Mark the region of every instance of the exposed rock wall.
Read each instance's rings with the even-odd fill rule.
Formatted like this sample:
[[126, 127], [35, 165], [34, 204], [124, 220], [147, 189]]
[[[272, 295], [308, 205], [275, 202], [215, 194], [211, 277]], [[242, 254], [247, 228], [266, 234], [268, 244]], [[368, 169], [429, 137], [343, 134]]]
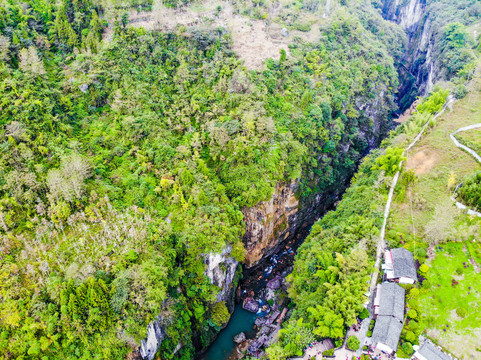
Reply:
[[398, 103], [402, 112], [412, 104], [417, 96], [429, 94], [438, 80], [449, 80], [445, 70], [441, 63], [441, 44], [444, 24], [436, 17], [436, 13], [432, 8], [434, 2], [425, 0], [382, 0], [382, 13], [384, 18], [395, 22], [401, 26], [408, 36], [409, 41], [405, 54], [398, 67], [400, 74], [400, 83]]
[[395, 22], [401, 26], [408, 36], [409, 42], [404, 56], [398, 65], [400, 77], [400, 82], [398, 103], [402, 112], [415, 100], [416, 96], [425, 94], [432, 90], [436, 75], [436, 65], [433, 59], [434, 40], [430, 17], [426, 12], [426, 0], [384, 0], [382, 8], [383, 17], [388, 20]]
[[402, 28], [409, 34], [414, 34], [417, 30], [419, 24], [420, 24], [423, 17], [426, 4], [426, 0], [385, 0], [383, 4], [383, 14], [386, 19], [393, 21], [401, 25]]
[[293, 182], [290, 184], [276, 184], [275, 192], [269, 201], [259, 203], [258, 205], [243, 210], [244, 218], [246, 225], [246, 230], [244, 242], [247, 253], [245, 261], [247, 266], [251, 267], [264, 257], [268, 256], [274, 252], [278, 244], [289, 237], [290, 234], [295, 232], [299, 224], [298, 220], [299, 202], [295, 195], [297, 188], [297, 183]]
[[219, 286], [220, 290], [217, 296], [217, 301], [223, 301], [227, 302], [230, 311], [233, 312], [233, 304], [230, 300], [233, 298], [234, 288], [234, 279], [236, 274], [236, 270], [239, 262], [230, 256], [231, 250], [232, 250], [230, 246], [218, 254], [207, 254], [204, 260], [207, 266], [205, 273], [210, 279], [212, 284]]
[[153, 360], [155, 357], [157, 351], [165, 336], [165, 332], [163, 330], [161, 326], [161, 317], [159, 316], [158, 318], [148, 325], [147, 330], [147, 335], [146, 339], [142, 340], [139, 351], [142, 359]]
[[244, 209], [244, 220], [246, 224], [246, 232], [244, 238], [244, 242], [247, 253], [244, 265], [248, 268], [252, 268], [271, 255], [277, 253], [280, 248], [284, 246], [285, 242], [298, 237], [303, 233], [307, 234], [308, 230], [312, 224], [336, 202], [347, 184], [347, 179], [344, 179], [346, 184], [339, 183], [335, 189], [334, 188], [301, 202], [295, 197], [298, 186], [297, 181], [289, 184], [277, 184], [275, 192], [269, 201], [262, 202], [253, 207]]

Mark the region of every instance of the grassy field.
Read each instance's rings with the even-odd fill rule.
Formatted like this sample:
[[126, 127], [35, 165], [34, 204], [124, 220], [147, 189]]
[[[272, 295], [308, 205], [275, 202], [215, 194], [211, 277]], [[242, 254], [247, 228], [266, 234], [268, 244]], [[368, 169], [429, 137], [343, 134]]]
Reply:
[[475, 129], [470, 131], [462, 132], [457, 134], [456, 137], [460, 142], [481, 154], [481, 128], [479, 129]]
[[[481, 318], [481, 287], [480, 274], [476, 272], [469, 259], [470, 255], [467, 250], [466, 244], [461, 242], [457, 243], [452, 242], [438, 246], [435, 257], [430, 264], [431, 268], [428, 273], [429, 286], [423, 286], [419, 301], [420, 308], [422, 315], [421, 326], [427, 329], [427, 334], [435, 339], [447, 349], [453, 352], [459, 358], [481, 358], [481, 346], [479, 342]], [[481, 250], [481, 243], [471, 243], [476, 249]]]
[[[481, 169], [480, 165], [471, 156], [457, 148], [448, 136], [461, 127], [481, 122], [481, 80], [478, 73], [477, 77], [469, 86], [469, 96], [454, 103], [452, 110], [439, 117], [433, 127], [429, 129], [422, 139], [407, 155], [406, 168], [397, 190], [388, 225], [387, 240], [393, 246], [403, 246], [415, 252], [420, 262], [425, 262], [429, 267], [427, 287], [422, 287], [419, 300], [420, 324], [426, 334], [431, 337], [447, 350], [462, 359], [481, 359], [481, 273], [476, 272], [481, 264], [481, 219], [471, 217], [457, 209], [451, 199], [453, 188], [467, 176]], [[481, 145], [481, 131], [474, 130], [460, 134], [458, 138], [465, 143]], [[466, 315], [463, 319], [455, 313], [458, 308], [466, 308]], [[408, 182], [408, 172], [415, 175], [413, 182]], [[400, 137], [398, 144], [403, 146], [407, 140]]]

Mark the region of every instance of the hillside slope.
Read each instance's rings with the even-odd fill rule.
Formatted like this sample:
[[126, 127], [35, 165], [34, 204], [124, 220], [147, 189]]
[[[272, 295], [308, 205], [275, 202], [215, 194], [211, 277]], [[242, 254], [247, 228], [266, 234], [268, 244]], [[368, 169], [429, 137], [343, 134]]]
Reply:
[[[455, 186], [481, 170], [481, 164], [469, 154], [456, 147], [450, 138], [450, 134], [463, 127], [479, 123], [481, 112], [481, 80], [478, 73], [468, 87], [470, 91], [466, 97], [453, 104], [452, 111], [440, 117], [434, 126], [408, 154], [406, 168], [415, 175], [415, 180], [402, 192], [395, 199], [389, 223], [388, 239], [393, 246], [402, 245], [415, 252], [420, 261], [430, 266], [418, 301], [409, 305], [419, 313], [419, 328], [415, 330], [416, 333], [424, 331], [449, 351], [463, 359], [480, 357], [478, 342], [480, 334], [481, 313], [477, 310], [481, 303], [481, 289], [479, 285], [481, 253], [481, 246], [478, 242], [480, 234], [481, 218], [467, 215], [465, 211], [460, 211], [451, 199]], [[476, 129], [463, 133], [461, 137], [475, 135], [474, 143], [481, 143], [481, 137], [476, 136]], [[413, 330], [414, 326], [408, 324], [406, 331]]]
[[[353, 14], [344, 10], [325, 21], [317, 43], [296, 41], [288, 52], [266, 62], [261, 71], [250, 72], [232, 50], [231, 38], [224, 29], [179, 29], [165, 33], [130, 27], [127, 14], [112, 21], [112, 32], [102, 41], [109, 4], [95, 1], [29, 1], [22, 4], [7, 1], [0, 9], [1, 50], [0, 153], [0, 330], [0, 351], [5, 358], [106, 359], [134, 356], [190, 359], [207, 346], [228, 321], [234, 305], [234, 294], [241, 271], [239, 262], [256, 263], [277, 244], [317, 218], [321, 210], [336, 200], [365, 152], [380, 141], [390, 127], [397, 76], [388, 48]], [[255, 225], [247, 223], [249, 210], [269, 201], [281, 187], [287, 187], [286, 205], [272, 218], [252, 215], [253, 222], [273, 221], [275, 225], [267, 243], [242, 237]], [[283, 212], [292, 203], [297, 211], [293, 214]]]

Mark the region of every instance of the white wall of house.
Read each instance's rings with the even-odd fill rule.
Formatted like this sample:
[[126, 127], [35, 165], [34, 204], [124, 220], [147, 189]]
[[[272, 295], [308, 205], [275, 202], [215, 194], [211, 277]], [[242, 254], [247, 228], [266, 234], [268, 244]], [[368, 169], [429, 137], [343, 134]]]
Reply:
[[378, 343], [376, 347], [380, 350], [385, 352], [389, 354], [393, 352], [393, 348], [392, 350], [388, 345], [382, 343]]
[[425, 360], [429, 360], [427, 359], [418, 352], [415, 352], [415, 353], [412, 358], [412, 359]]
[[399, 279], [399, 283], [404, 284], [414, 284], [415, 280], [410, 278], [404, 277], [400, 277]]

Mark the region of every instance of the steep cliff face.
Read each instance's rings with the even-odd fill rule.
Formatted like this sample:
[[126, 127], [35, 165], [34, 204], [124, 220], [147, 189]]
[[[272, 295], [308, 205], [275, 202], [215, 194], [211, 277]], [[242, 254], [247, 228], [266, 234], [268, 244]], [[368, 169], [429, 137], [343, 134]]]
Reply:
[[409, 42], [404, 56], [398, 66], [400, 77], [400, 82], [398, 102], [401, 111], [405, 110], [411, 103], [415, 100], [416, 96], [425, 94], [432, 90], [436, 75], [436, 63], [433, 59], [432, 55], [434, 47], [434, 41], [430, 18], [426, 11], [426, 0], [384, 0], [382, 4], [382, 14], [385, 19], [395, 22], [401, 26], [408, 36]]
[[153, 360], [157, 351], [165, 336], [165, 333], [161, 325], [161, 317], [159, 316], [156, 320], [149, 324], [147, 331], [147, 338], [141, 341], [141, 345], [139, 349], [140, 355], [142, 359]]
[[383, 14], [386, 19], [393, 21], [401, 25], [402, 28], [408, 33], [415, 33], [423, 17], [426, 4], [426, 0], [385, 0], [383, 3]]
[[[406, 109], [415, 100], [416, 96], [428, 94], [433, 88], [435, 83], [439, 81], [450, 81], [458, 75], [458, 71], [471, 60], [475, 58], [468, 46], [460, 50], [466, 44], [459, 43], [453, 47], [460, 46], [457, 50], [453, 51], [452, 39], [446, 33], [449, 26], [456, 24], [460, 26], [472, 24], [480, 19], [476, 4], [459, 2], [422, 0], [383, 0], [381, 9], [383, 17], [400, 25], [407, 35], [409, 40], [405, 53], [398, 66], [400, 77], [400, 84], [398, 102], [401, 111]], [[476, 38], [476, 32], [472, 37]]]
[[295, 232], [299, 224], [298, 218], [299, 202], [295, 195], [297, 188], [297, 181], [290, 184], [277, 184], [275, 192], [269, 201], [263, 202], [253, 207], [244, 209], [243, 213], [246, 226], [246, 231], [244, 239], [245, 248], [247, 252], [245, 260], [247, 266], [251, 267], [264, 257], [268, 256], [274, 252], [279, 243], [288, 238], [290, 234]]
[[206, 255], [205, 261], [207, 268], [205, 273], [211, 281], [211, 283], [217, 285], [220, 290], [217, 296], [217, 301], [225, 301], [232, 312], [233, 308], [233, 295], [235, 290], [234, 285], [234, 280], [238, 263], [230, 254], [232, 250], [230, 246], [218, 254], [210, 254]]
[[277, 184], [275, 192], [269, 201], [262, 202], [255, 206], [250, 208], [244, 209], [244, 220], [246, 223], [246, 230], [244, 241], [247, 252], [244, 265], [248, 268], [252, 268], [259, 264], [262, 260], [277, 252], [285, 243], [286, 241], [291, 240], [308, 231], [308, 229], [326, 210], [334, 204], [343, 190], [344, 186], [340, 183], [338, 189], [333, 189], [317, 195], [301, 203], [296, 197], [296, 191], [299, 183], [295, 181], [289, 184]]

